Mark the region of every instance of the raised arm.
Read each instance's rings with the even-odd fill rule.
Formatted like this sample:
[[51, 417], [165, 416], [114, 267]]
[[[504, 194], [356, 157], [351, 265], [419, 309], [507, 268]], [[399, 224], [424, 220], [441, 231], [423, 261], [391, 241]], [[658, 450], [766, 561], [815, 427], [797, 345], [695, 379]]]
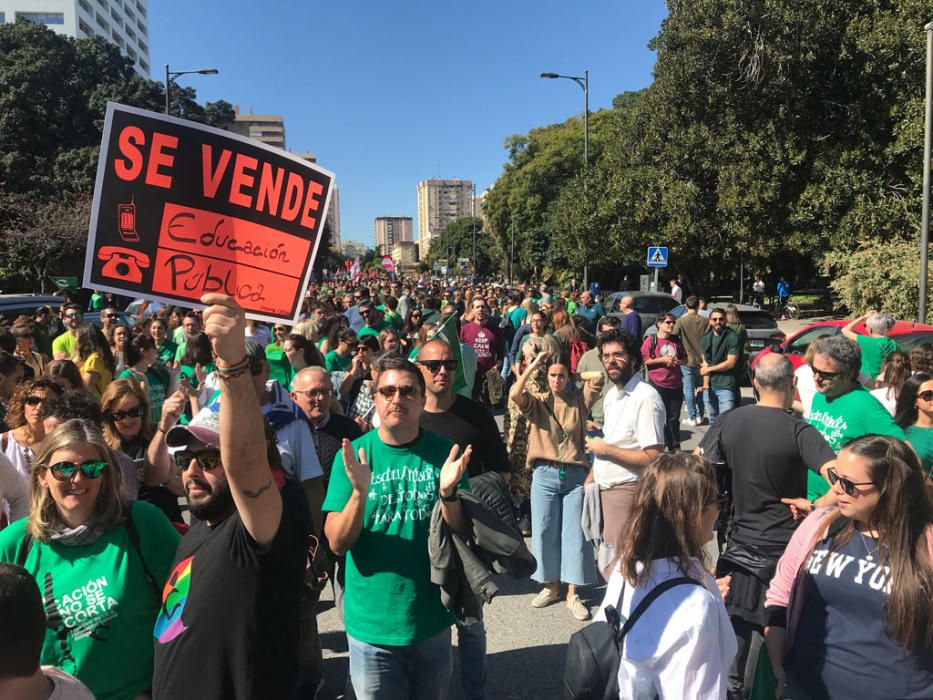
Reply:
[[231, 296], [217, 294], [206, 294], [200, 300], [209, 307], [203, 313], [204, 331], [211, 339], [217, 367], [221, 372], [220, 429], [221, 458], [235, 504], [248, 533], [261, 546], [271, 545], [280, 526], [283, 504], [267, 458], [267, 444], [262, 413], [249, 371], [222, 376], [225, 369], [246, 366], [245, 335], [245, 313]]
[[528, 364], [523, 372], [518, 377], [510, 389], [509, 394], [509, 399], [517, 404], [521, 404], [521, 396], [524, 392], [526, 383], [533, 373], [537, 371], [540, 366], [550, 354], [546, 351], [541, 351], [536, 356], [532, 362]]
[[160, 420], [155, 433], [147, 449], [147, 462], [144, 469], [144, 483], [149, 486], [157, 486], [169, 482], [176, 473], [175, 465], [169, 454], [165, 441], [165, 437], [168, 431], [177, 424], [183, 412], [187, 399], [184, 391], [176, 391], [164, 401]]
[[867, 313], [850, 320], [841, 330], [841, 333], [847, 338], [853, 341], [857, 341], [858, 334], [855, 333], [854, 329], [857, 324], [865, 320], [869, 314]]

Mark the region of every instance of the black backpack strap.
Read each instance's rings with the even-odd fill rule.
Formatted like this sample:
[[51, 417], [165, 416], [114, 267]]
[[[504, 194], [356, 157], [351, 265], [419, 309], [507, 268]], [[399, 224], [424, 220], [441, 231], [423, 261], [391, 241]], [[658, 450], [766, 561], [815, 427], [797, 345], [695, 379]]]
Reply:
[[130, 543], [140, 559], [146, 579], [153, 591], [156, 598], [157, 604], [161, 605], [162, 601], [161, 589], [148, 566], [141, 549], [139, 532], [132, 517], [132, 506], [131, 504], [126, 515], [125, 525]]
[[33, 543], [33, 538], [31, 534], [27, 529], [24, 534], [21, 546], [17, 553], [16, 563], [20, 566], [25, 566], [25, 563]]
[[692, 578], [686, 577], [676, 577], [678, 578], [669, 579], [661, 583], [655, 587], [641, 600], [620, 630], [618, 638], [620, 644], [635, 623], [656, 598], [668, 590], [679, 585], [693, 585], [702, 586], [700, 582]]

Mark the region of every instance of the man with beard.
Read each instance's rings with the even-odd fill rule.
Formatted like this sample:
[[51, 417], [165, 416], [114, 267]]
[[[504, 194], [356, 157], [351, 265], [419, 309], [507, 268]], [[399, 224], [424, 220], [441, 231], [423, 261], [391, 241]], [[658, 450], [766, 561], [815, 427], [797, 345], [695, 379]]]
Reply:
[[64, 306], [61, 312], [62, 319], [65, 326], [65, 331], [55, 338], [52, 344], [53, 359], [57, 360], [62, 359], [70, 359], [73, 353], [76, 342], [77, 332], [83, 321], [83, 312], [80, 305], [71, 303]]
[[441, 603], [439, 587], [431, 581], [428, 536], [433, 509], [439, 499], [442, 518], [452, 531], [465, 535], [469, 529], [456, 491], [469, 488], [467, 469], [473, 447], [460, 448], [443, 437], [421, 429], [419, 423], [425, 402], [425, 381], [419, 369], [406, 359], [389, 355], [378, 365], [373, 396], [381, 425], [352, 442], [345, 440], [333, 466], [324, 509], [328, 513], [324, 532], [335, 554], [346, 554], [344, 617], [349, 649], [351, 679], [357, 698], [446, 698], [452, 664], [450, 628], [456, 617]]
[[484, 378], [487, 372], [501, 369], [501, 362], [505, 354], [504, 338], [500, 329], [496, 326], [489, 322], [489, 309], [486, 302], [483, 298], [477, 298], [472, 301], [473, 321], [464, 325], [459, 333], [461, 342], [470, 345], [476, 353], [477, 361], [477, 369], [472, 398], [477, 399], [485, 383]]
[[611, 329], [598, 336], [597, 347], [604, 367], [612, 385], [603, 399], [604, 438], [595, 437], [587, 440], [586, 450], [594, 456], [594, 466], [588, 481], [594, 479], [599, 486], [603, 521], [602, 539], [604, 546], [600, 553], [600, 568], [604, 569], [612, 557], [609, 547], [618, 540], [624, 525], [627, 521], [643, 468], [664, 450], [664, 425], [666, 414], [663, 403], [657, 391], [641, 378], [639, 371], [642, 361], [639, 344], [635, 336], [623, 330]]
[[171, 427], [165, 439], [182, 473], [191, 511], [199, 520], [181, 541], [164, 593], [162, 610], [155, 626], [154, 700], [198, 699], [205, 700], [245, 699], [259, 697], [296, 698], [298, 683], [297, 653], [299, 601], [306, 562], [307, 513], [297, 506], [304, 501], [298, 486], [283, 480], [271, 429], [266, 428], [254, 388], [245, 346], [245, 314], [233, 298], [209, 293], [203, 297], [205, 333], [211, 338], [221, 385], [220, 402], [202, 410], [188, 425]]

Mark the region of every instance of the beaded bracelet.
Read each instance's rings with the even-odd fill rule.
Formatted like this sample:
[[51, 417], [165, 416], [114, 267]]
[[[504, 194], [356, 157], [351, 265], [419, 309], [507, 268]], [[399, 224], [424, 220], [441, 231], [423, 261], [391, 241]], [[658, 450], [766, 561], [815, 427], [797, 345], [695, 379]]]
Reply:
[[215, 364], [215, 371], [219, 379], [226, 381], [243, 375], [249, 370], [250, 364], [248, 356], [244, 356], [243, 360], [234, 364], [225, 366], [218, 363]]

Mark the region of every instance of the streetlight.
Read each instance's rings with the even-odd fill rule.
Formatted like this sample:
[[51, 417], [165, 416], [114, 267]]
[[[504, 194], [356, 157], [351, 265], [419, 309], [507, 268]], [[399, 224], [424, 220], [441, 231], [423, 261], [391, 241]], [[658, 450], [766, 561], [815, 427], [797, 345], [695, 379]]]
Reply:
[[204, 68], [196, 70], [186, 71], [170, 71], [169, 64], [165, 64], [165, 114], [170, 115], [170, 84], [173, 79], [182, 75], [191, 74], [213, 75], [219, 73], [218, 69], [214, 68]]
[[[584, 194], [586, 199], [587, 183], [588, 157], [588, 117], [589, 113], [588, 104], [588, 70], [585, 70], [582, 77], [578, 76], [564, 75], [551, 72], [540, 73], [540, 77], [544, 79], [568, 79], [573, 81], [580, 86], [584, 94]], [[588, 288], [588, 265], [584, 264], [584, 289]]]
[[933, 21], [924, 26], [927, 37], [926, 80], [925, 115], [925, 129], [924, 146], [922, 210], [921, 227], [921, 248], [918, 322], [926, 323], [928, 280], [929, 215], [930, 203], [930, 179], [931, 135], [933, 131]]

